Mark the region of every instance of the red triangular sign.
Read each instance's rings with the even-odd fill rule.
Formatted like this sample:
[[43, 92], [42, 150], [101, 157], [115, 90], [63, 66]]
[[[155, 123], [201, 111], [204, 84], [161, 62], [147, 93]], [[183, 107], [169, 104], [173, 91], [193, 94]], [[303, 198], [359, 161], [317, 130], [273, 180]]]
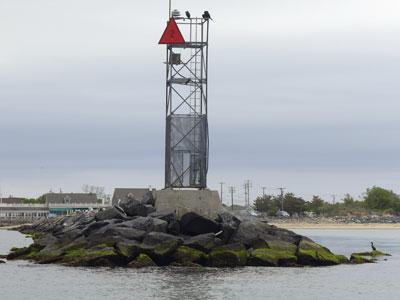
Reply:
[[167, 26], [159, 42], [159, 44], [184, 44], [185, 42], [184, 38], [174, 18], [171, 18], [167, 25]]

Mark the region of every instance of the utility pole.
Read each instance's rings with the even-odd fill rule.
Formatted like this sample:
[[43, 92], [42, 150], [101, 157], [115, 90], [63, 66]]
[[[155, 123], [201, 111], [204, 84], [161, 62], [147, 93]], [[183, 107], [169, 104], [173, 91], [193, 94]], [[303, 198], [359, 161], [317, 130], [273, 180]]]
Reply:
[[245, 204], [248, 209], [250, 206], [250, 189], [252, 186], [252, 184], [250, 180], [246, 180], [244, 184], [245, 194]]
[[230, 188], [229, 186], [229, 191], [231, 195], [231, 208], [233, 211], [233, 195], [236, 191], [235, 187], [231, 186]]
[[266, 194], [265, 190], [266, 192], [266, 187], [262, 187], [263, 193], [263, 198], [265, 198]]
[[281, 211], [284, 211], [284, 190], [287, 188], [283, 187], [280, 187], [282, 188], [277, 188], [280, 190], [281, 206]]
[[223, 203], [223, 185], [226, 183], [223, 182], [218, 183], [220, 184], [220, 191], [221, 203]]
[[333, 205], [335, 205], [336, 201], [336, 195], [335, 194], [331, 195], [332, 197]]

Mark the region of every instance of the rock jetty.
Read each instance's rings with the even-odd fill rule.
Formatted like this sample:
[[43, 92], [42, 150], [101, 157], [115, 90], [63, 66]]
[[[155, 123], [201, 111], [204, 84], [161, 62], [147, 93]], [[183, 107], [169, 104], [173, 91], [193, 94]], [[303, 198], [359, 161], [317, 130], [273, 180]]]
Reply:
[[322, 266], [336, 265], [351, 262], [346, 257], [332, 253], [329, 249], [291, 231], [279, 228], [258, 220], [242, 220], [228, 212], [221, 212], [214, 221], [192, 212], [187, 213], [178, 219], [175, 214], [159, 215], [154, 208], [154, 200], [150, 193], [140, 200], [132, 198], [125, 199], [116, 206], [100, 211], [94, 211], [42, 220], [32, 225], [19, 227], [20, 232], [33, 236], [34, 243], [27, 248], [13, 248], [7, 256], [7, 260], [20, 259], [32, 260], [42, 264], [55, 263], [71, 266], [103, 266], [112, 267], [117, 266], [137, 268], [161, 266], [210, 267], [267, 266], [275, 267]]

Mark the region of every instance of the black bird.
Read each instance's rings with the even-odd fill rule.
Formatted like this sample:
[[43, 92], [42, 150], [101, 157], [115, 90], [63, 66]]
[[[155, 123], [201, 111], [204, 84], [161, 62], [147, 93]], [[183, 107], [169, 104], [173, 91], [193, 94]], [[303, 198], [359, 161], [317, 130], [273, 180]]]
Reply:
[[185, 13], [187, 18], [190, 19], [191, 19], [191, 15], [189, 11], [186, 11]]
[[376, 247], [375, 247], [373, 242], [371, 242], [371, 247], [373, 251], [376, 251]]
[[204, 11], [203, 16], [202, 14], [203, 19], [208, 20], [210, 19], [213, 20], [211, 17], [209, 12], [208, 11]]

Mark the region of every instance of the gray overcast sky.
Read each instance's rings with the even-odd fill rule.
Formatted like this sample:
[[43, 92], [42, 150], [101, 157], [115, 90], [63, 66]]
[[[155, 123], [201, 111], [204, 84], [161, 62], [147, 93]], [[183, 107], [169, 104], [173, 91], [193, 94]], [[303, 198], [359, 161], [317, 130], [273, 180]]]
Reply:
[[[400, 70], [400, 2], [396, 0], [235, 0], [203, 1], [175, 0], [173, 6], [183, 11], [189, 9], [193, 15], [199, 15], [207, 8], [213, 17], [210, 53], [210, 139], [211, 145], [209, 183], [210, 188], [217, 188], [220, 180], [238, 187], [237, 201], [242, 201], [244, 179], [253, 180], [252, 196], [261, 192], [261, 186], [267, 186], [273, 194], [280, 185], [307, 198], [316, 193], [328, 199], [332, 193], [341, 197], [346, 191], [356, 196], [372, 185], [380, 185], [399, 192], [400, 108], [399, 74]], [[3, 195], [37, 196], [51, 189], [78, 192], [83, 183], [106, 186], [109, 193], [114, 187], [149, 186], [162, 187], [164, 174], [164, 47], [156, 45], [165, 27], [168, 1], [88, 0], [0, 0], [0, 183]]]

